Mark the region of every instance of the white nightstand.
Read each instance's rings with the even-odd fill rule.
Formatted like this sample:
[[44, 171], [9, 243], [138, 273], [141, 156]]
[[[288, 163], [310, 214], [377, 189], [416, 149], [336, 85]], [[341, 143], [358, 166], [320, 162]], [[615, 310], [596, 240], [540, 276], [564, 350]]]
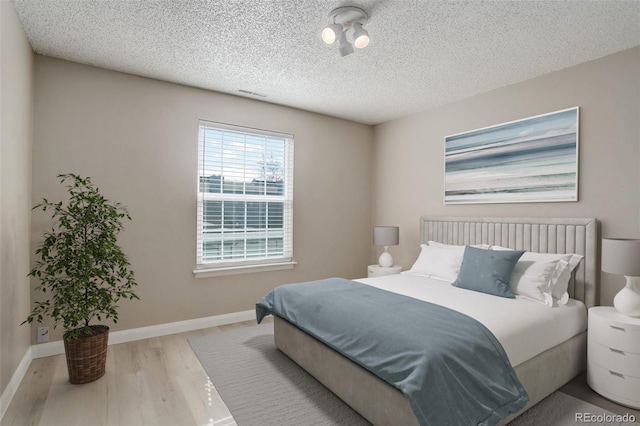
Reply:
[[378, 265], [368, 265], [368, 277], [375, 277], [399, 274], [403, 268], [400, 266], [382, 267]]
[[588, 318], [588, 354], [587, 381], [590, 387], [600, 394], [611, 400], [636, 409], [640, 409], [640, 318], [632, 318], [622, 314], [612, 307], [594, 307], [589, 309]]

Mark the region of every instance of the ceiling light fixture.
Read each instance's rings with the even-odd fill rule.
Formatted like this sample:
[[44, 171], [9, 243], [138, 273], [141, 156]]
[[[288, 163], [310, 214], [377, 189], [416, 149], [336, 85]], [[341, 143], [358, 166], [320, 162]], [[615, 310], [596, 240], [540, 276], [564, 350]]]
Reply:
[[[350, 6], [344, 6], [333, 10], [328, 14], [332, 22], [324, 28], [322, 32], [322, 38], [325, 43], [332, 44], [338, 39], [338, 49], [341, 56], [345, 56], [350, 54], [354, 51], [353, 47], [354, 46], [359, 49], [368, 46], [370, 39], [368, 33], [362, 26], [368, 21], [368, 15], [364, 10], [358, 7]], [[347, 32], [353, 28], [352, 37], [353, 41], [353, 46], [347, 38]]]

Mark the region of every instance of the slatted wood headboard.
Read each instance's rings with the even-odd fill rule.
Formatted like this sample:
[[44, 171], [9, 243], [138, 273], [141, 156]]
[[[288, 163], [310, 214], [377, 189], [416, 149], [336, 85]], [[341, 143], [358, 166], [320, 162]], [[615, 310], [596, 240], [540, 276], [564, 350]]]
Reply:
[[456, 245], [479, 244], [499, 245], [513, 249], [544, 253], [574, 253], [583, 255], [584, 259], [575, 272], [575, 277], [570, 284], [568, 291], [572, 298], [583, 301], [587, 307], [595, 306], [597, 302], [598, 277], [597, 270], [597, 220], [593, 218], [517, 218], [481, 217], [421, 217], [421, 242], [434, 241]]

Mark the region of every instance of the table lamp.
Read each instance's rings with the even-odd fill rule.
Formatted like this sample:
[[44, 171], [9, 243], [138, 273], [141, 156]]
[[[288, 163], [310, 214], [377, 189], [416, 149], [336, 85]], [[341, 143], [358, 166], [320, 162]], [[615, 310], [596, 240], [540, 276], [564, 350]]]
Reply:
[[388, 251], [388, 246], [397, 245], [399, 244], [399, 227], [393, 226], [375, 226], [373, 230], [373, 241], [374, 245], [379, 245], [384, 246], [384, 251], [379, 258], [379, 265], [382, 267], [389, 267], [393, 266], [393, 260], [391, 255]]
[[626, 286], [614, 297], [614, 307], [621, 313], [631, 317], [640, 317], [640, 239], [628, 239], [606, 238], [602, 240], [602, 271], [615, 274], [624, 275], [626, 279]]

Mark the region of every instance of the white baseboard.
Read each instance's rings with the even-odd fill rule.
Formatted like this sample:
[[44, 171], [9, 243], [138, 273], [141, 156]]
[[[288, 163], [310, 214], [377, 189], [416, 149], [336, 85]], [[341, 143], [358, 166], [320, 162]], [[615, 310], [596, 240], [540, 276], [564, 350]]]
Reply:
[[[238, 312], [189, 320], [119, 331], [109, 333], [109, 345], [178, 333], [256, 319], [254, 310]], [[29, 367], [33, 359], [62, 354], [64, 353], [64, 345], [62, 341], [55, 341], [41, 344], [32, 345], [26, 352], [7, 386], [0, 396], [0, 420], [2, 419]]]
[[[109, 345], [122, 343], [149, 338], [156, 337], [228, 324], [242, 321], [255, 320], [256, 318], [254, 310], [248, 310], [239, 312], [176, 322], [113, 332], [109, 333]], [[52, 342], [34, 345], [31, 348], [32, 359], [40, 358], [64, 353], [64, 345], [62, 341]]]
[[[256, 319], [254, 310], [226, 314], [151, 326], [113, 332], [109, 335], [109, 345], [189, 331]], [[33, 359], [56, 355], [64, 353], [64, 345], [61, 340], [47, 343], [32, 345], [26, 352], [5, 389], [0, 396], [0, 420], [2, 419], [11, 402]]]
[[0, 396], [0, 419], [2, 419], [8, 407], [27, 371], [33, 358], [31, 347], [29, 347], [26, 352], [15, 371], [11, 379], [5, 389]]

